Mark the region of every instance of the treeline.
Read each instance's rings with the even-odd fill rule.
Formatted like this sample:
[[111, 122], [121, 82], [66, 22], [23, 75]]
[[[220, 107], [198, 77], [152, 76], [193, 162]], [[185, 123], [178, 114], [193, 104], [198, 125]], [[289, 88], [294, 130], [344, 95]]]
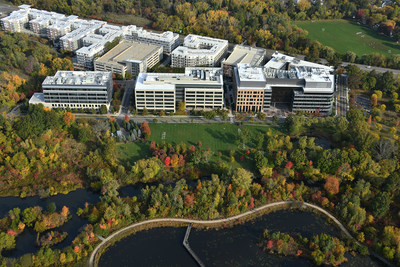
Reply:
[[59, 58], [56, 52], [47, 45], [40, 43], [42, 42], [46, 43], [48, 41], [21, 33], [12, 33], [0, 32], [0, 111], [12, 108], [18, 102], [33, 94], [36, 91], [40, 91], [41, 83], [47, 75], [52, 75], [59, 70], [73, 70], [72, 62], [70, 58]]
[[90, 183], [86, 178], [86, 170], [89, 166], [106, 167], [115, 161], [115, 156], [110, 151], [110, 146], [113, 142], [109, 132], [110, 127], [108, 122], [93, 120], [83, 120], [76, 123], [74, 115], [66, 111], [57, 111], [45, 109], [42, 105], [34, 105], [29, 108], [28, 114], [12, 121], [0, 114], [0, 195], [18, 195], [22, 197], [39, 194], [43, 197], [60, 193], [67, 193], [77, 188], [81, 188]]

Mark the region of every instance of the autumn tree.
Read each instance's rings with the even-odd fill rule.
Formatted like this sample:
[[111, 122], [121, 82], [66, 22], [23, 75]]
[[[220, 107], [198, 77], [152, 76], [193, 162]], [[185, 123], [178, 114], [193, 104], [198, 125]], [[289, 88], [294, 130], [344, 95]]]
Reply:
[[338, 193], [339, 191], [339, 181], [336, 177], [328, 176], [325, 183], [324, 188], [328, 193], [334, 195]]
[[125, 115], [124, 118], [125, 123], [129, 123], [130, 119], [128, 115]]
[[242, 189], [246, 190], [249, 189], [250, 186], [252, 181], [253, 175], [252, 173], [242, 168], [238, 168], [234, 170], [231, 178], [232, 184], [232, 185], [238, 189]]
[[66, 111], [65, 113], [64, 111], [63, 122], [66, 124], [64, 125], [70, 126], [75, 120], [75, 115], [73, 113]]
[[371, 99], [371, 105], [374, 107], [376, 107], [378, 103], [378, 96], [376, 94], [372, 94]]
[[146, 140], [150, 138], [151, 134], [151, 130], [147, 122], [145, 120], [141, 125], [140, 129]]

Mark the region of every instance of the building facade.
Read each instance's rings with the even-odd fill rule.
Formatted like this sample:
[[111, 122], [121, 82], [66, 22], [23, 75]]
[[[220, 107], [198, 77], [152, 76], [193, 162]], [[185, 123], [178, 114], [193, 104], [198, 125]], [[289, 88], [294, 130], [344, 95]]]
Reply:
[[155, 45], [142, 43], [139, 42], [123, 41], [109, 51], [101, 57], [95, 60], [94, 65], [95, 71], [110, 71], [115, 74], [120, 74], [123, 78], [128, 73], [135, 77], [140, 73], [146, 73], [147, 69], [152, 67], [159, 63], [163, 55], [163, 47]]
[[248, 64], [239, 64], [234, 69], [234, 76], [233, 83], [236, 107], [236, 112], [254, 112], [267, 111], [274, 108], [292, 112], [303, 111], [328, 115], [332, 113], [332, 109], [334, 89], [334, 76], [331, 72], [331, 67], [309, 62], [299, 60], [279, 53], [275, 53], [270, 61], [263, 68], [259, 67], [253, 67]]
[[184, 73], [140, 73], [137, 78], [135, 89], [135, 101], [136, 109], [140, 111], [144, 109], [160, 111], [162, 110], [175, 112], [179, 102], [185, 102], [187, 108], [204, 109], [215, 109], [224, 107], [223, 96], [223, 88], [222, 69], [218, 68], [186, 68]]
[[227, 52], [228, 46], [228, 41], [226, 40], [218, 39], [190, 34], [185, 37], [183, 46], [180, 46], [173, 51], [171, 55], [171, 66], [176, 68], [180, 68], [202, 66], [207, 66], [211, 67], [218, 66], [221, 60]]
[[36, 104], [40, 103], [49, 108], [68, 108], [99, 109], [103, 104], [109, 108], [111, 102], [113, 89], [112, 84], [112, 76], [111, 72], [95, 72], [73, 71], [59, 71], [53, 76], [49, 76], [42, 82], [43, 93], [37, 93], [30, 99], [30, 104]]

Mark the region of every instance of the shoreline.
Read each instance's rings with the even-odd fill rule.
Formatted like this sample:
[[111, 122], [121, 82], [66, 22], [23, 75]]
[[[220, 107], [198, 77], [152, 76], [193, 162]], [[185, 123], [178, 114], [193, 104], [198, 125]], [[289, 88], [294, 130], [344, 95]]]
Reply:
[[[299, 201], [280, 201], [278, 202], [273, 202], [259, 207], [241, 214], [222, 219], [210, 220], [199, 220], [183, 218], [162, 218], [147, 220], [129, 225], [113, 233], [106, 238], [103, 239], [94, 249], [91, 254], [88, 262], [88, 266], [91, 267], [97, 266], [102, 254], [105, 252], [108, 247], [114, 244], [123, 238], [127, 237], [140, 231], [147, 230], [158, 227], [163, 227], [172, 226], [178, 227], [187, 226], [187, 224], [192, 223], [195, 228], [217, 228], [224, 227], [228, 225], [232, 226], [258, 217], [274, 210], [274, 208], [285, 209], [295, 208], [298, 209], [310, 209], [324, 215], [330, 219], [336, 227], [340, 228], [340, 232], [349, 238], [355, 240], [354, 238], [340, 221], [327, 211], [313, 204]], [[358, 245], [362, 245], [360, 243], [356, 241]]]

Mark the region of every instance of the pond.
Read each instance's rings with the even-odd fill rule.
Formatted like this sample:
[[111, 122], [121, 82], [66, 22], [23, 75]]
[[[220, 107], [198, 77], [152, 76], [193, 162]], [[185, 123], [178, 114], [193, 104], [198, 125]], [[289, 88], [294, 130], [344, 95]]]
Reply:
[[[327, 222], [326, 218], [308, 211], [292, 210], [280, 210], [260, 217], [252, 221], [229, 228], [217, 230], [213, 229], [209, 230], [192, 228], [189, 240], [190, 246], [203, 262], [207, 266], [309, 266], [313, 264], [305, 258], [285, 257], [268, 254], [262, 251], [257, 245], [265, 228], [271, 231], [279, 231], [292, 234], [298, 233], [306, 237], [310, 237], [315, 234], [325, 233], [340, 237], [340, 231], [332, 225]], [[182, 244], [187, 228], [178, 228], [169, 227], [165, 228], [156, 228], [146, 231], [139, 232], [123, 239], [107, 250], [101, 257], [99, 263], [99, 267], [118, 266], [197, 266], [195, 261], [191, 257]], [[378, 262], [369, 257], [345, 255], [349, 261], [340, 266], [380, 266]]]

